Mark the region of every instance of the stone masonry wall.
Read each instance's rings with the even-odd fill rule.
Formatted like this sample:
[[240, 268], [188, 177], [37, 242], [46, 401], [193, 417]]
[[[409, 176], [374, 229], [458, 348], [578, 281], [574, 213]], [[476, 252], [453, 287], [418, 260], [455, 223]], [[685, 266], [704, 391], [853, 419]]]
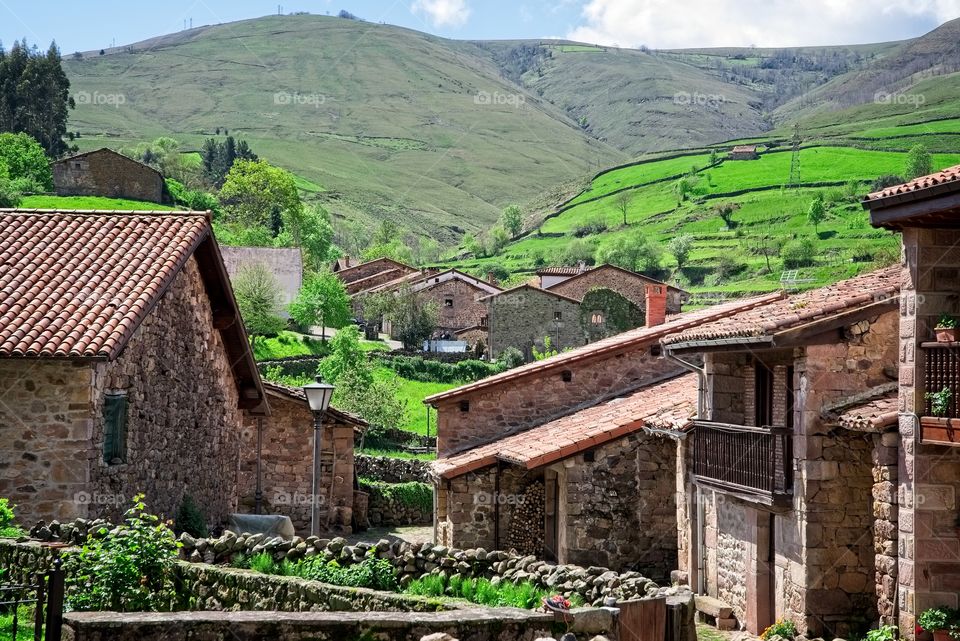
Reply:
[[[191, 258], [115, 361], [97, 365], [93, 388], [94, 422], [92, 440], [95, 446], [89, 461], [92, 495], [126, 499], [92, 502], [89, 515], [119, 518], [134, 493], [144, 492], [150, 511], [173, 518], [184, 495], [192, 496], [210, 523], [218, 523], [236, 509], [239, 444], [242, 418], [235, 381], [220, 334], [213, 326], [211, 309], [195, 260]], [[106, 391], [125, 390], [128, 398], [126, 462], [109, 466], [103, 459], [103, 399]]]
[[[533, 360], [532, 348], [543, 349], [544, 337], [549, 336], [552, 343], [551, 348], [560, 351], [581, 346], [587, 343], [587, 337], [579, 322], [579, 303], [535, 288], [521, 288], [503, 293], [487, 300], [487, 310], [490, 354], [494, 360], [506, 347], [515, 347], [523, 353], [527, 361]], [[556, 316], [559, 312], [561, 318], [557, 323]]]
[[404, 459], [392, 457], [370, 455], [357, 453], [355, 457], [355, 470], [358, 477], [391, 483], [398, 483], [414, 481], [425, 482], [430, 482], [430, 475], [427, 461], [415, 459]]
[[[493, 549], [506, 546], [511, 520], [511, 499], [520, 495], [529, 481], [526, 473], [516, 467], [502, 467], [500, 473], [499, 533], [495, 528], [496, 468], [491, 467], [458, 477], [449, 481], [441, 481], [436, 491], [438, 507], [436, 519], [437, 539], [439, 544], [463, 549], [478, 547]], [[498, 532], [500, 540], [495, 539]]]
[[716, 578], [718, 598], [727, 603], [734, 609], [734, 613], [738, 620], [744, 621], [746, 608], [747, 542], [750, 538], [746, 513], [743, 505], [734, 501], [726, 500], [723, 494], [714, 494], [714, 513], [716, 517]]
[[[457, 330], [479, 325], [482, 317], [486, 314], [486, 304], [478, 299], [489, 295], [486, 291], [476, 287], [460, 279], [452, 278], [417, 292], [419, 297], [435, 303], [438, 310], [437, 333], [451, 333]], [[451, 301], [451, 306], [446, 304], [447, 300]]]
[[[268, 397], [272, 415], [262, 419], [252, 416], [245, 419], [241, 443], [240, 505], [245, 512], [254, 513], [256, 484], [257, 422], [263, 420], [261, 464], [262, 472], [262, 513], [289, 516], [297, 532], [305, 533], [310, 529], [312, 503], [311, 499], [313, 468], [313, 415], [305, 401], [292, 399], [282, 395], [270, 393]], [[353, 513], [354, 433], [351, 425], [337, 421], [328, 412], [321, 435], [320, 493], [317, 499], [320, 505], [321, 522], [334, 531], [349, 531]]]
[[565, 523], [565, 537], [561, 537], [560, 561], [582, 565], [600, 565], [616, 569], [635, 569], [658, 581], [666, 581], [671, 570], [677, 567], [675, 444], [672, 440], [653, 436], [639, 432], [593, 449], [593, 461], [587, 461], [582, 453], [560, 464], [565, 468], [565, 499], [559, 507], [561, 524]]
[[[504, 383], [438, 404], [438, 455], [442, 457], [542, 423], [565, 414], [584, 403], [594, 403], [600, 398], [635, 389], [681, 371], [675, 363], [660, 356], [651, 356], [649, 344], [632, 348], [629, 352], [606, 358], [570, 363], [571, 382], [563, 381], [560, 368], [526, 376], [516, 383]], [[462, 411], [460, 403], [463, 399], [469, 402], [468, 411]]]
[[[657, 284], [656, 280], [650, 279], [638, 274], [632, 274], [610, 266], [606, 265], [592, 269], [577, 277], [568, 279], [550, 288], [550, 291], [582, 301], [588, 291], [598, 287], [610, 289], [620, 294], [642, 309], [646, 308], [646, 299], [645, 288], [646, 284]], [[667, 311], [672, 314], [681, 312], [682, 296], [680, 290], [670, 287], [667, 290]]]
[[109, 151], [96, 151], [77, 158], [60, 160], [52, 165], [53, 179], [57, 195], [64, 196], [70, 195], [99, 196], [149, 201], [157, 203], [163, 202], [164, 186], [163, 180], [159, 173], [141, 163]]
[[33, 361], [25, 359], [0, 359], [0, 495], [17, 505], [16, 514], [22, 525], [34, 524], [37, 520], [68, 519], [87, 516], [90, 502], [79, 499], [90, 491], [90, 461], [96, 454], [93, 449], [93, 421], [91, 417], [91, 395], [93, 371], [89, 364], [63, 361]]

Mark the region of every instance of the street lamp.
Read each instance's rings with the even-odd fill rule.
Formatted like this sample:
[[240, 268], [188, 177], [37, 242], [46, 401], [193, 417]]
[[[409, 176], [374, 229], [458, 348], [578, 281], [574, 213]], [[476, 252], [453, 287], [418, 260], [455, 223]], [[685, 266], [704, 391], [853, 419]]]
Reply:
[[322, 432], [324, 415], [328, 408], [335, 386], [323, 382], [322, 378], [318, 376], [315, 382], [302, 386], [309, 406], [313, 414], [314, 420], [313, 455], [313, 470], [311, 504], [311, 536], [318, 536], [319, 514], [318, 487], [320, 479], [319, 461], [320, 457]]

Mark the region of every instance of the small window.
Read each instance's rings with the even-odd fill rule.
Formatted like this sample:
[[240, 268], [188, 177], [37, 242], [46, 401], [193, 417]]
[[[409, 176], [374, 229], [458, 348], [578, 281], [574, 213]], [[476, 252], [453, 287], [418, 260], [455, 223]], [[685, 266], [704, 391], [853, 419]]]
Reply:
[[591, 323], [594, 325], [602, 325], [604, 321], [603, 322], [603, 317], [602, 313], [593, 313], [591, 317]]
[[557, 321], [561, 321], [562, 319], [562, 313], [559, 311], [555, 311], [554, 316], [554, 320]]
[[595, 462], [595, 450], [589, 450], [583, 453], [584, 462]]
[[568, 370], [563, 370], [565, 371], [562, 371], [561, 375], [563, 382], [571, 382], [572, 380], [572, 371]]
[[468, 400], [464, 400], [459, 403], [459, 407], [461, 412], [468, 412], [469, 410], [470, 404]]
[[656, 357], [660, 357], [662, 354], [662, 349], [659, 343], [651, 346], [650, 352], [651, 356]]
[[105, 393], [103, 410], [104, 422], [104, 441], [103, 446], [104, 460], [108, 465], [126, 462], [127, 452], [127, 409], [128, 405], [126, 392], [119, 391]]
[[76, 169], [80, 169], [82, 168], [82, 164], [79, 162], [74, 162], [73, 164], [73, 168]]
[[486, 316], [482, 316], [480, 320], [480, 326], [482, 327], [486, 327], [488, 323], [488, 317]]
[[447, 308], [452, 308], [453, 306], [453, 299], [451, 298], [445, 298], [444, 301], [444, 306]]

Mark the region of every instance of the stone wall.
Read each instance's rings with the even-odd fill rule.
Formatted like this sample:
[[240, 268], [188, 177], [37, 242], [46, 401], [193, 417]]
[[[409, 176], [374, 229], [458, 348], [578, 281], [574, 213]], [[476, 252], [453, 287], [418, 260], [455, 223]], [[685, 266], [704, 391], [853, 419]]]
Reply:
[[264, 639], [275, 641], [346, 641], [377, 638], [386, 641], [419, 641], [428, 635], [451, 635], [444, 637], [476, 641], [531, 641], [558, 636], [562, 630], [551, 615], [512, 609], [474, 609], [456, 612], [407, 614], [387, 612], [338, 613], [308, 612], [293, 616], [288, 613], [270, 612], [223, 613], [219, 612], [118, 614], [114, 613], [70, 613], [65, 618], [65, 633], [73, 641], [175, 641], [199, 638], [209, 641], [253, 641]]
[[[519, 381], [499, 384], [437, 404], [438, 456], [443, 457], [543, 423], [566, 414], [585, 403], [594, 403], [599, 399], [638, 388], [682, 371], [674, 362], [651, 354], [651, 345], [637, 345], [618, 355], [609, 355], [599, 359], [586, 359], [570, 364], [568, 370], [573, 374], [569, 382], [563, 380], [562, 368], [553, 368], [542, 372], [525, 374]], [[468, 402], [465, 412], [461, 401]]]
[[[605, 288], [610, 289], [622, 295], [641, 309], [646, 309], [646, 297], [645, 288], [647, 284], [661, 284], [652, 279], [607, 265], [603, 265], [590, 270], [576, 277], [570, 278], [550, 287], [550, 291], [582, 301], [587, 292], [595, 288]], [[668, 286], [667, 293], [667, 311], [672, 314], [681, 312], [682, 292], [678, 289]]]
[[491, 467], [464, 475], [448, 481], [441, 481], [437, 489], [436, 539], [440, 544], [463, 549], [479, 547], [490, 549], [500, 548], [506, 544], [512, 516], [511, 503], [515, 503], [525, 488], [535, 477], [528, 477], [525, 472], [515, 467], [500, 467], [499, 500], [497, 493], [497, 467]]
[[358, 477], [393, 483], [416, 481], [423, 482], [430, 482], [429, 465], [427, 461], [415, 459], [404, 459], [392, 457], [374, 456], [357, 453], [355, 457], [355, 470]]
[[487, 291], [474, 286], [467, 282], [456, 278], [451, 278], [444, 281], [418, 291], [418, 297], [436, 303], [438, 311], [437, 332], [442, 333], [446, 332], [451, 333], [457, 330], [479, 325], [482, 317], [486, 314], [486, 304], [478, 299], [488, 295]]
[[[91, 494], [115, 499], [90, 503], [89, 515], [119, 519], [134, 492], [144, 492], [151, 512], [173, 518], [185, 494], [192, 496], [210, 524], [220, 523], [237, 508], [237, 481], [242, 411], [238, 409], [238, 393], [230, 362], [219, 331], [214, 329], [210, 304], [194, 258], [190, 258], [150, 315], [142, 323], [116, 361], [96, 365], [93, 387], [93, 455], [90, 460]], [[102, 456], [104, 393], [115, 390], [126, 391], [128, 400], [126, 463], [106, 464]]]
[[431, 497], [433, 486], [417, 481], [407, 482], [402, 485], [379, 482], [370, 482], [361, 480], [360, 490], [368, 494], [368, 515], [369, 525], [374, 527], [391, 526], [426, 525], [433, 523], [433, 504], [432, 500], [422, 502], [411, 500], [410, 496], [397, 492], [390, 492], [391, 486], [405, 486], [418, 490], [415, 495]]
[[52, 164], [53, 179], [56, 193], [60, 196], [100, 196], [114, 198], [122, 198], [162, 203], [165, 189], [161, 175], [153, 169], [129, 158], [108, 150], [98, 150], [78, 157], [64, 159]]
[[89, 364], [60, 361], [32, 361], [25, 359], [0, 359], [0, 393], [4, 401], [0, 404], [0, 495], [17, 505], [16, 514], [21, 524], [31, 524], [40, 519], [62, 518], [67, 519], [86, 516], [90, 508], [89, 501], [82, 500], [90, 491], [90, 460], [99, 454], [94, 448], [90, 398], [93, 381], [93, 370]]
[[[288, 515], [299, 533], [308, 533], [311, 524], [313, 460], [313, 415], [305, 401], [270, 391], [268, 395], [272, 415], [264, 418], [250, 416], [245, 419], [241, 442], [240, 484], [239, 491], [241, 510], [254, 514], [256, 487], [257, 440], [258, 421], [263, 421], [261, 464], [262, 502], [261, 513]], [[349, 532], [352, 523], [354, 466], [354, 430], [352, 425], [338, 420], [331, 413], [327, 413], [321, 438], [320, 480], [318, 500], [323, 531]]]
[[490, 357], [495, 360], [506, 347], [515, 347], [523, 353], [527, 361], [533, 360], [533, 346], [542, 351], [544, 345], [544, 337], [549, 336], [552, 344], [551, 348], [560, 351], [581, 346], [587, 343], [587, 336], [579, 322], [579, 302], [536, 288], [525, 287], [507, 291], [486, 300]]

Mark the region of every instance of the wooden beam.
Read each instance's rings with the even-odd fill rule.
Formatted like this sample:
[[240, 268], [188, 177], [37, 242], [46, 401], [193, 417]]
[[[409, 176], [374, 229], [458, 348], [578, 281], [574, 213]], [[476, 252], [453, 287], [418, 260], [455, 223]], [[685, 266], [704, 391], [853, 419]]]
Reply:
[[817, 338], [827, 333], [850, 325], [865, 319], [885, 313], [899, 307], [899, 296], [897, 295], [886, 299], [820, 319], [774, 334], [774, 345], [778, 347], [792, 347], [815, 342]]

